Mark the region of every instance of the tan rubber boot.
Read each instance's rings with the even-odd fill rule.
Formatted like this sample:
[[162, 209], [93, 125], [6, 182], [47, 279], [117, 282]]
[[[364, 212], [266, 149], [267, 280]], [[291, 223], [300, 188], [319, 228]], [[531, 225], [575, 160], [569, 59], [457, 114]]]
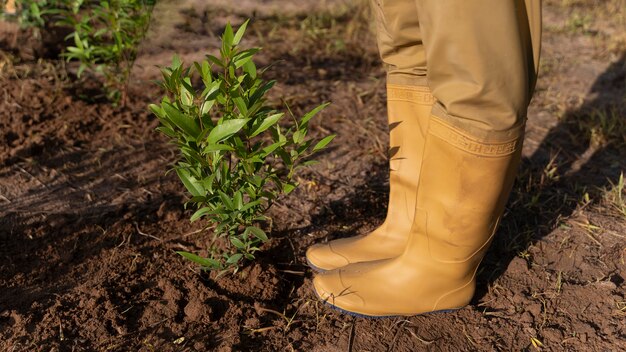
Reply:
[[523, 125], [504, 132], [491, 132], [478, 136], [459, 130], [440, 118], [431, 115], [418, 187], [414, 222], [406, 248], [400, 256], [392, 259], [350, 265], [344, 268], [319, 274], [313, 282], [317, 295], [328, 303], [346, 312], [369, 316], [409, 316], [429, 312], [461, 308], [469, 303], [475, 291], [475, 274], [495, 232], [513, 183], [521, 154]]
[[334, 240], [327, 243], [313, 245], [307, 250], [306, 257], [309, 264], [313, 269], [320, 271], [335, 269], [353, 263], [391, 258], [401, 254], [406, 244], [413, 220], [416, 192], [424, 144], [424, 139], [432, 106], [434, 100], [427, 87], [406, 86], [387, 84], [388, 102], [388, 114], [390, 134], [390, 189], [387, 216], [383, 224], [372, 232], [366, 235]]

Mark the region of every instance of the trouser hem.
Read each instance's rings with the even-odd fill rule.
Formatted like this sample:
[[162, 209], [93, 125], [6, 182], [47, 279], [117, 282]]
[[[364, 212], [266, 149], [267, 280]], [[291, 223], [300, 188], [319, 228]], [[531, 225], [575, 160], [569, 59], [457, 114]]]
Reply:
[[400, 85], [417, 86], [428, 86], [427, 78], [424, 74], [423, 76], [401, 72], [392, 72], [387, 72], [387, 83], [392, 84]]
[[446, 113], [442, 106], [435, 104], [432, 110], [432, 115], [465, 132], [474, 137], [487, 141], [499, 141], [522, 136], [524, 134], [526, 118], [519, 119], [513, 126], [503, 130], [496, 130], [492, 128], [487, 124], [481, 121], [465, 119], [450, 115]]

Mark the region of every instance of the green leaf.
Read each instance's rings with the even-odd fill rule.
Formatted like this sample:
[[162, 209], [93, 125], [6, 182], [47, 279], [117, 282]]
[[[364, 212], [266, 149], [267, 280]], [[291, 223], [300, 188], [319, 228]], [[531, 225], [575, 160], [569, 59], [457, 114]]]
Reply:
[[268, 238], [264, 231], [257, 227], [251, 226], [246, 228], [246, 232], [248, 232], [252, 233], [255, 237], [264, 242], [268, 241]]
[[204, 153], [208, 153], [218, 151], [232, 151], [235, 149], [234, 148], [228, 145], [224, 144], [211, 144], [206, 147], [203, 150]]
[[259, 50], [258, 48], [253, 48], [241, 52], [239, 53], [233, 58], [234, 62], [236, 68], [239, 68], [247, 64], [247, 63], [251, 61], [254, 56]]
[[195, 204], [202, 203], [206, 203], [207, 201], [207, 197], [201, 196], [196, 196], [194, 197], [193, 197], [185, 204], [185, 208], [187, 203], [197, 203]]
[[293, 161], [290, 156], [285, 150], [281, 149], [278, 149], [275, 151], [277, 155], [278, 154], [281, 159], [285, 164], [287, 166], [291, 166], [293, 163]]
[[200, 164], [204, 167], [209, 167], [209, 164], [207, 160], [196, 151], [197, 149], [194, 144], [193, 146], [181, 146], [180, 148], [183, 154], [188, 160], [191, 159], [196, 162]]
[[79, 36], [78, 32], [74, 32], [74, 37], [73, 35], [74, 42], [77, 48], [81, 50], [85, 50], [84, 49], [83, 43]]
[[81, 64], [77, 72], [77, 77], [79, 77], [80, 78], [82, 74], [88, 66], [86, 64], [82, 63]]
[[177, 174], [189, 192], [194, 196], [204, 196], [204, 189], [200, 183], [186, 170], [182, 168], [176, 168], [175, 170]]
[[289, 183], [284, 183], [282, 188], [284, 193], [287, 194], [288, 194], [293, 191], [296, 187], [296, 185]]
[[213, 193], [213, 185], [216, 175], [215, 173], [210, 173], [212, 174], [204, 178], [201, 182], [205, 190], [209, 192], [208, 193], [212, 195]]
[[216, 96], [219, 94], [220, 81], [214, 81], [208, 85], [202, 94], [204, 101], [202, 104], [200, 111], [201, 115], [207, 114], [214, 104]]
[[240, 42], [246, 30], [248, 24], [250, 20], [248, 19], [241, 25], [234, 36], [232, 43], [234, 45], [238, 45]]
[[219, 93], [219, 89], [221, 84], [221, 80], [216, 80], [209, 84], [203, 92], [202, 95], [203, 96], [205, 100], [214, 100]]
[[252, 104], [253, 103], [262, 98], [266, 93], [268, 91], [273, 87], [276, 82], [276, 81], [272, 80], [267, 82], [262, 86], [257, 89], [250, 98], [249, 100]]
[[213, 106], [215, 101], [216, 100], [206, 100], [202, 103], [200, 111], [201, 115], [204, 115], [208, 113]]
[[286, 143], [282, 142], [276, 142], [264, 148], [263, 147], [262, 153], [263, 151], [263, 156], [266, 156], [272, 153], [278, 148], [284, 145]]
[[228, 24], [227, 22], [222, 38], [224, 47], [230, 49], [233, 45], [234, 36], [232, 27], [229, 22]]
[[303, 141], [305, 137], [305, 133], [301, 130], [298, 130], [293, 134], [292, 139], [295, 144], [299, 144]]
[[176, 132], [170, 128], [168, 127], [163, 126], [161, 127], [156, 128], [157, 131], [162, 133], [169, 137], [174, 138], [178, 137], [177, 136]]
[[181, 67], [182, 65], [182, 63], [179, 56], [176, 53], [172, 58], [172, 63], [171, 68], [173, 69], [177, 69]]
[[302, 125], [306, 124], [306, 123], [318, 113], [329, 105], [329, 103], [325, 103], [318, 106], [304, 115], [301, 120], [300, 123]]
[[208, 61], [204, 60], [205, 61], [202, 61], [201, 65], [197, 65], [198, 70], [200, 73], [203, 81], [205, 85], [207, 85], [211, 84], [213, 79], [209, 65]]
[[241, 210], [243, 205], [243, 201], [242, 194], [240, 191], [237, 191], [234, 195], [233, 199], [234, 201], [234, 208], [238, 210]]
[[239, 262], [239, 261], [243, 256], [243, 254], [238, 253], [233, 255], [229, 257], [228, 258], [226, 261], [227, 264], [234, 264]]
[[247, 119], [234, 119], [230, 120], [227, 120], [222, 123], [215, 126], [207, 138], [207, 142], [210, 144], [214, 144], [222, 140], [227, 138], [240, 131], [243, 127], [249, 120]]
[[231, 242], [236, 248], [241, 249], [245, 249], [246, 247], [246, 246], [241, 240], [236, 237], [230, 237], [230, 240]]
[[183, 84], [181, 84], [180, 92], [180, 98], [183, 105], [188, 106], [192, 106], [193, 102], [193, 93]]
[[235, 210], [235, 208], [234, 206], [231, 198], [223, 192], [221, 191], [219, 191], [219, 196], [222, 202], [227, 209], [231, 210]]
[[208, 214], [212, 212], [212, 209], [208, 207], [204, 207], [198, 210], [191, 216], [190, 221], [193, 222]]
[[263, 132], [269, 128], [277, 123], [284, 115], [284, 113], [279, 113], [266, 117], [259, 126], [255, 128], [250, 137], [254, 137]]
[[313, 152], [320, 150], [327, 146], [336, 136], [337, 135], [330, 135], [324, 138], [316, 144], [313, 148]]
[[244, 116], [247, 115], [248, 110], [245, 102], [242, 97], [232, 97], [233, 102], [234, 102], [238, 109]]
[[243, 68], [244, 72], [248, 74], [252, 79], [256, 79], [257, 75], [257, 71], [255, 63], [252, 61], [247, 61], [243, 66]]
[[162, 103], [162, 107], [172, 123], [181, 129], [188, 134], [195, 138], [201, 133], [200, 128], [193, 119], [186, 116], [170, 103], [165, 102]]
[[221, 267], [220, 263], [217, 261], [213, 259], [209, 258], [204, 258], [194, 254], [188, 252], [180, 251], [176, 251], [176, 253], [191, 261], [196, 263], [202, 266], [202, 267], [211, 268], [217, 268]]
[[226, 65], [220, 59], [212, 55], [206, 55], [207, 59], [213, 63], [223, 68]]
[[[77, 54], [79, 53], [83, 53], [81, 52], [83, 51], [76, 47], [70, 47], [72, 46], [68, 47], [65, 49], [71, 53], [75, 53]], [[74, 57], [74, 55], [67, 55], [70, 57]]]
[[311, 146], [312, 142], [313, 141], [309, 140], [303, 143], [299, 144], [296, 150], [299, 155], [303, 153]]
[[261, 204], [262, 200], [255, 200], [257, 201], [250, 202], [244, 205], [240, 210], [242, 212], [243, 212], [251, 208], [260, 204]]
[[150, 103], [149, 108], [157, 117], [161, 118], [165, 118], [166, 115], [164, 110], [159, 106], [155, 104], [151, 104]]
[[301, 164], [303, 166], [310, 166], [314, 165], [319, 164], [319, 161], [315, 160], [310, 160], [308, 161], [307, 161]]

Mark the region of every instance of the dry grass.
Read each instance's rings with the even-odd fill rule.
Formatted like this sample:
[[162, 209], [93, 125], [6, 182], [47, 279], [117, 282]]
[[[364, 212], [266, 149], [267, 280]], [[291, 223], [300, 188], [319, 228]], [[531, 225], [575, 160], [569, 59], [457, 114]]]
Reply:
[[609, 181], [611, 186], [604, 190], [604, 201], [608, 204], [609, 208], [613, 210], [626, 221], [626, 183], [624, 179], [624, 173], [621, 173], [618, 181], [616, 182]]
[[348, 54], [354, 56], [362, 54], [366, 51], [375, 48], [369, 1], [365, 0], [356, 0], [344, 2], [312, 13], [297, 13], [286, 15], [278, 14], [257, 18], [254, 28], [257, 32], [257, 36], [268, 45], [261, 46], [277, 46], [269, 44], [278, 41], [287, 41], [291, 47], [290, 51], [291, 55], [306, 55], [322, 57]]

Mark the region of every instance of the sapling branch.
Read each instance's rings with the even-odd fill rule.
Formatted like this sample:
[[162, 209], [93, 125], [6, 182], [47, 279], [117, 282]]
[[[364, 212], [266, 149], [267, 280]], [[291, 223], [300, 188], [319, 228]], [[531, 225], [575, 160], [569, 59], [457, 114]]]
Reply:
[[[159, 105], [153, 104], [149, 107], [160, 121], [159, 131], [169, 137], [179, 148], [183, 158], [173, 167], [191, 196], [187, 204], [196, 209], [190, 220], [206, 219], [215, 239], [223, 239], [222, 245], [208, 248], [209, 256], [205, 258], [192, 253], [178, 252], [183, 256], [201, 265], [202, 269], [236, 272], [244, 260], [252, 260], [260, 245], [269, 239], [263, 227], [271, 232], [272, 221], [266, 214], [279, 196], [290, 193], [297, 185], [293, 178], [303, 156], [308, 158], [327, 145], [334, 136], [326, 136], [311, 149], [312, 141], [308, 136], [308, 121], [323, 109], [326, 104], [316, 107], [298, 120], [287, 105], [286, 107], [294, 121], [283, 128], [280, 123], [283, 113], [278, 113], [267, 104], [266, 95], [274, 82], [264, 82], [252, 59], [259, 49], [242, 49], [239, 44], [245, 32], [247, 21], [234, 33], [231, 26], [227, 25], [223, 35], [219, 58], [208, 54], [205, 59], [186, 68], [178, 57], [174, 57], [171, 66], [162, 68], [163, 80], [160, 84], [166, 94]], [[189, 83], [194, 75], [200, 76], [203, 87], [196, 89]]]

